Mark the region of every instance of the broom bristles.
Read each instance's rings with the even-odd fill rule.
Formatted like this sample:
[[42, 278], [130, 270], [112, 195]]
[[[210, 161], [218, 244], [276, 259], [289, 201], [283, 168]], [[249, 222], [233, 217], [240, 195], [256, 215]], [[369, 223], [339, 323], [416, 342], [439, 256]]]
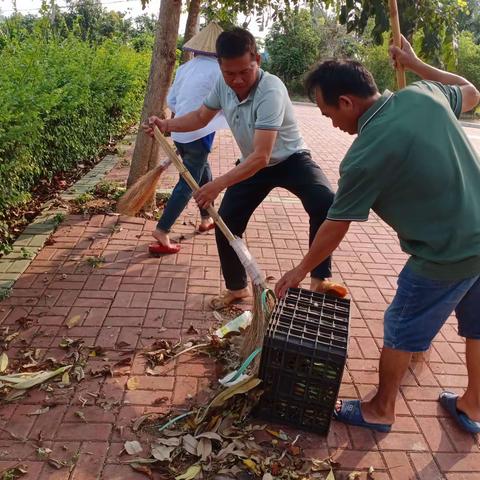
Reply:
[[[267, 305], [263, 305], [262, 295], [265, 287], [262, 285], [252, 283], [253, 297], [254, 301], [253, 302], [252, 321], [249, 327], [245, 333], [244, 341], [243, 341], [240, 354], [243, 360], [244, 360], [256, 349], [263, 346], [264, 337], [267, 329], [269, 320], [275, 303], [274, 298], [270, 295], [267, 296]], [[254, 374], [258, 373], [260, 355], [259, 357], [258, 355], [252, 365], [252, 373]]]
[[146, 203], [149, 200], [153, 197], [156, 191], [157, 185], [166, 166], [161, 164], [150, 171], [138, 179], [126, 192], [119, 200], [117, 204], [117, 211], [123, 215], [132, 216], [136, 215]]

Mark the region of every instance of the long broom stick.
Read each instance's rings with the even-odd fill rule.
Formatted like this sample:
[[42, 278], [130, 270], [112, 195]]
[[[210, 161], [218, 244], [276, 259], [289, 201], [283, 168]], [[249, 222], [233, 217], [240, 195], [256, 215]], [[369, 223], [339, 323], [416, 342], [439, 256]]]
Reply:
[[[269, 317], [273, 307], [275, 299], [272, 295], [262, 295], [268, 289], [263, 273], [241, 238], [235, 237], [213, 206], [208, 206], [207, 211], [229, 242], [244, 267], [252, 282], [254, 301], [252, 324], [246, 333], [242, 348], [241, 356], [245, 359], [257, 348], [263, 344], [263, 339]], [[162, 173], [172, 163], [193, 192], [199, 190], [199, 186], [173, 148], [155, 125], [153, 132], [155, 138], [169, 158], [157, 167], [139, 179], [124, 195], [117, 204], [117, 210], [121, 213], [132, 215], [138, 212], [155, 190]], [[254, 365], [254, 371], [258, 366], [258, 359]]]
[[[389, 5], [390, 19], [391, 27], [393, 35], [393, 45], [401, 49], [401, 33], [399, 21], [399, 17], [397, 4], [397, 0], [389, 0]], [[397, 85], [398, 89], [403, 89], [406, 85], [406, 79], [404, 67], [397, 61], [396, 71]]]
[[[401, 32], [399, 22], [399, 17], [397, 4], [396, 0], [389, 0], [390, 22], [393, 35], [393, 43], [395, 47], [401, 48]], [[405, 71], [403, 67], [400, 63], [397, 63], [396, 74], [397, 81], [397, 85], [398, 89], [403, 89], [406, 85], [406, 80]], [[412, 356], [412, 362], [417, 362], [428, 361], [430, 357], [430, 349], [426, 350], [428, 351], [414, 353]]]

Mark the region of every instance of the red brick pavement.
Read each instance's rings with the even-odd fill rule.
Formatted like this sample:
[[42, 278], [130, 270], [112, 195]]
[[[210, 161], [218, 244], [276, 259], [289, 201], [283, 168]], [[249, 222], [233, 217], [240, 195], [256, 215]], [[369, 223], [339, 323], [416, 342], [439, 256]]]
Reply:
[[[65, 353], [58, 345], [62, 337], [82, 338], [89, 344], [107, 348], [109, 360], [122, 359], [119, 344], [139, 349], [159, 338], [172, 339], [185, 338], [191, 324], [204, 334], [214, 319], [206, 306], [209, 299], [222, 285], [213, 234], [193, 235], [193, 223], [198, 222], [198, 214], [193, 202], [174, 228], [175, 235], [184, 235], [180, 254], [152, 259], [146, 251], [155, 222], [136, 218], [96, 215], [90, 218], [69, 215], [54, 235], [54, 244], [45, 246], [16, 284], [11, 296], [0, 304], [0, 325], [17, 329], [16, 319], [27, 317], [36, 322], [12, 342], [7, 354], [13, 359], [26, 347], [40, 348], [44, 357], [62, 358]], [[171, 405], [183, 405], [189, 395], [205, 393], [216, 368], [212, 363], [193, 358], [185, 358], [164, 367], [159, 377], [146, 376], [144, 358], [136, 354], [125, 374], [105, 379], [88, 377], [79, 384], [56, 395], [40, 390], [33, 391], [25, 398], [0, 407], [0, 471], [20, 461], [29, 467], [28, 479], [81, 480], [100, 478], [112, 480], [145, 478], [121, 463], [120, 453], [124, 441], [135, 437], [129, 429], [130, 421], [145, 412], [163, 411]], [[441, 388], [448, 387], [460, 391], [467, 383], [463, 342], [457, 336], [452, 318], [434, 341], [429, 364], [414, 365], [405, 377], [398, 401], [398, 418], [390, 435], [378, 434], [334, 422], [327, 439], [304, 433], [305, 454], [323, 458], [332, 453], [345, 472], [375, 468], [377, 479], [480, 479], [480, 452], [478, 439], [459, 431], [438, 405], [436, 398]], [[368, 223], [354, 224], [334, 257], [335, 276], [349, 287], [353, 302], [348, 366], [340, 394], [348, 399], [371, 395], [377, 381], [377, 364], [382, 343], [382, 315], [395, 290], [397, 275], [405, 260], [394, 233], [373, 215]], [[246, 237], [249, 247], [267, 274], [276, 277], [294, 265], [307, 250], [307, 218], [298, 199], [283, 191], [274, 191], [256, 212], [249, 226]], [[353, 139], [332, 128], [316, 109], [308, 106], [295, 106], [302, 131], [316, 159], [335, 185], [339, 162]], [[239, 154], [230, 134], [223, 132], [217, 136], [211, 159], [214, 175], [226, 172]], [[79, 456], [71, 475], [67, 469], [55, 470], [37, 457], [34, 447], [23, 439], [38, 440], [39, 434], [58, 460]], [[84, 261], [91, 256], [103, 256], [106, 262], [94, 269]], [[139, 378], [139, 389], [130, 391], [125, 388], [129, 375]], [[38, 416], [28, 415], [47, 402], [53, 405], [48, 413]], [[163, 180], [163, 187], [171, 187], [177, 175], [172, 169]], [[66, 321], [77, 313], [81, 319], [77, 326], [67, 330]], [[120, 167], [111, 172], [110, 178], [125, 178], [126, 169]], [[100, 368], [105, 361], [91, 358], [88, 368]], [[160, 407], [151, 405], [160, 397], [167, 397], [167, 403]], [[87, 423], [73, 413], [78, 410], [83, 412]], [[105, 402], [113, 407], [109, 410], [101, 407]]]

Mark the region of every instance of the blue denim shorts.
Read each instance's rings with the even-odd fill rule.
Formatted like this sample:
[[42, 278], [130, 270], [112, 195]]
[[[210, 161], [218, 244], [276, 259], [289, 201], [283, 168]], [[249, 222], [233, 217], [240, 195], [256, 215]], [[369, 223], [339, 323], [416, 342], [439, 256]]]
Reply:
[[474, 339], [480, 339], [480, 275], [454, 282], [429, 279], [416, 273], [407, 264], [399, 275], [397, 292], [391, 304], [385, 312], [384, 321], [384, 346], [393, 349], [411, 352], [420, 352], [428, 349], [433, 339], [451, 314], [454, 310], [458, 321], [458, 334], [463, 337]]

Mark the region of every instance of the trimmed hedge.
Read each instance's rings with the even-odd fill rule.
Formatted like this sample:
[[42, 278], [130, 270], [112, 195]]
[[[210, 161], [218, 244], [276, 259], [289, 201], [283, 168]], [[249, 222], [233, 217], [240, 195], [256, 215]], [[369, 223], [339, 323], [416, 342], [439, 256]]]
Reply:
[[123, 131], [127, 125], [137, 120], [141, 109], [149, 68], [150, 52], [137, 52], [132, 48], [110, 40], [98, 46], [93, 46], [71, 35], [64, 39], [46, 38], [40, 34], [32, 34], [20, 42], [12, 41], [0, 51], [0, 240], [6, 237], [5, 217], [10, 209], [26, 202], [30, 199], [29, 189], [41, 178], [51, 178], [55, 173], [69, 169], [78, 162], [95, 155], [101, 145], [106, 143], [110, 137]]

